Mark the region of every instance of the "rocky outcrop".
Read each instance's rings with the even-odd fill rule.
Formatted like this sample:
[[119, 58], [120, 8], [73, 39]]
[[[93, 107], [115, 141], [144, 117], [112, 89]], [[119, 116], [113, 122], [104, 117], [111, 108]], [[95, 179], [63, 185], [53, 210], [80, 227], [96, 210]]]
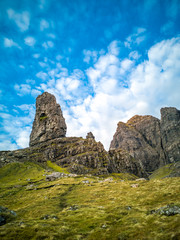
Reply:
[[131, 118], [127, 123], [119, 122], [117, 129], [110, 146], [110, 149], [123, 149], [127, 151], [140, 165], [149, 174], [160, 167], [165, 165], [171, 162], [175, 162], [180, 160], [180, 123], [180, 111], [174, 108], [165, 108], [161, 110], [161, 121], [158, 119], [149, 115], [145, 116], [139, 116], [137, 115]]
[[44, 142], [38, 144], [28, 148], [12, 151], [6, 151], [0, 152], [0, 167], [12, 162], [22, 162], [29, 161], [38, 163], [42, 165], [46, 166], [46, 162], [49, 161], [53, 162], [62, 167], [67, 169], [69, 172], [79, 174], [91, 174], [95, 175], [104, 174], [108, 174], [107, 165], [108, 167], [109, 161], [108, 155], [103, 146], [100, 142], [97, 142], [93, 139], [86, 139], [75, 137], [65, 137], [63, 138], [58, 138]]
[[119, 148], [117, 149], [110, 149], [108, 153], [110, 161], [108, 167], [108, 172], [113, 173], [128, 173], [133, 174], [140, 177], [148, 177], [148, 175], [144, 169], [138, 161], [134, 161], [136, 160], [125, 150]]
[[[86, 139], [78, 137], [65, 137], [66, 133], [66, 124], [59, 104], [57, 104], [54, 96], [46, 92], [36, 98], [36, 113], [30, 138], [30, 148], [13, 151], [4, 151], [0, 152], [0, 167], [13, 162], [18, 162], [33, 161], [41, 164], [47, 166], [46, 162], [51, 161], [62, 167], [67, 169], [70, 173], [79, 174], [86, 174], [99, 175], [113, 173], [128, 173], [136, 175], [140, 177], [148, 177], [149, 174], [160, 167], [172, 162], [173, 163], [180, 160], [180, 111], [174, 108], [164, 108], [160, 111], [162, 115], [161, 120], [151, 116], [133, 116], [127, 123], [119, 122], [117, 129], [112, 141], [109, 152], [106, 151], [101, 143], [96, 141], [92, 132], [87, 133]], [[178, 170], [175, 175], [179, 174]]]
[[175, 108], [171, 107], [167, 108], [167, 107], [161, 109], [161, 132], [162, 144], [165, 154], [166, 158], [169, 163], [180, 161], [180, 111]]
[[66, 133], [66, 124], [59, 104], [56, 103], [56, 99], [55, 98], [52, 94], [45, 92], [43, 94], [37, 97], [36, 102], [36, 113], [35, 118], [33, 124], [32, 131], [30, 137], [30, 146], [33, 146], [42, 142], [43, 142], [57, 138], [61, 137], [65, 137]]
[[86, 136], [86, 139], [95, 139], [95, 138], [92, 132], [88, 132]]

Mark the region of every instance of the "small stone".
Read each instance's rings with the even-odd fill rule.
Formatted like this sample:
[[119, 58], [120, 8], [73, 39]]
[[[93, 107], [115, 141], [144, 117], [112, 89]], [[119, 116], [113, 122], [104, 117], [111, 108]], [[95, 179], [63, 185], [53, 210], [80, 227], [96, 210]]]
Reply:
[[135, 188], [139, 187], [139, 184], [132, 184], [131, 187]]

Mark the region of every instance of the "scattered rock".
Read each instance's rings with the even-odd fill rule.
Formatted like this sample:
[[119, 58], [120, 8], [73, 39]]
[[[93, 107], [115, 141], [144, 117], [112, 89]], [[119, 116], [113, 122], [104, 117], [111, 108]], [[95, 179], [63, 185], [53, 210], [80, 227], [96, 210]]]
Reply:
[[74, 211], [80, 208], [79, 207], [78, 205], [74, 205], [70, 207], [69, 206], [68, 210], [73, 211]]
[[105, 224], [104, 223], [101, 227], [105, 229], [106, 227], [107, 229], [107, 225]]
[[143, 178], [137, 178], [139, 179], [135, 179], [135, 181], [147, 181], [147, 179]]
[[13, 210], [9, 210], [8, 208], [1, 206], [0, 207], [0, 226], [5, 224], [9, 222], [14, 219], [17, 215]]
[[53, 181], [59, 178], [68, 177], [75, 177], [78, 175], [76, 174], [67, 174], [58, 172], [54, 172], [49, 175], [46, 175], [46, 180], [49, 181]]
[[180, 207], [173, 204], [168, 204], [170, 205], [167, 205], [156, 210], [151, 210], [150, 213], [152, 214], [156, 213], [157, 214], [168, 216], [172, 216], [178, 214], [180, 214]]
[[139, 184], [132, 184], [131, 187], [135, 188], [139, 187]]
[[133, 208], [130, 206], [126, 206], [125, 209], [127, 210], [131, 210]]
[[83, 180], [82, 183], [88, 184], [91, 183], [87, 180]]

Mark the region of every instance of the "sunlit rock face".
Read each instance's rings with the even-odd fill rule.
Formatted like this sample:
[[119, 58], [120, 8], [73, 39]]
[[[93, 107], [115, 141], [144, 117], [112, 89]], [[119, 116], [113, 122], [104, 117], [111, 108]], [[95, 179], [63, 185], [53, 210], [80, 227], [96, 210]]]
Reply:
[[64, 117], [63, 116], [60, 105], [56, 103], [55, 95], [54, 97], [51, 93], [44, 92], [43, 94], [37, 97], [36, 102], [36, 113], [35, 118], [33, 124], [32, 131], [30, 137], [30, 146], [33, 146], [39, 143], [44, 142], [48, 140], [50, 140], [61, 137], [65, 137], [66, 133], [66, 129], [67, 129]]

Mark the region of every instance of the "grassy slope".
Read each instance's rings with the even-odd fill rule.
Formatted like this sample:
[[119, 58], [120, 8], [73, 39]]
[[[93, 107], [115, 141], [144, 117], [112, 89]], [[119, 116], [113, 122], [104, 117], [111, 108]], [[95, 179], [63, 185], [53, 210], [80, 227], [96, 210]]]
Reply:
[[[16, 239], [20, 240], [29, 239], [67, 239], [71, 240], [76, 239], [102, 240], [109, 239], [118, 239], [122, 240], [129, 239], [160, 239], [164, 240], [175, 239], [180, 239], [180, 216], [178, 215], [168, 217], [155, 214], [148, 214], [149, 211], [171, 203], [179, 204], [179, 188], [180, 178], [168, 178], [160, 180], [141, 181], [129, 180], [122, 181], [123, 176], [122, 174], [114, 176], [114, 181], [101, 181], [101, 178], [80, 176], [73, 178], [64, 178], [50, 182], [46, 182], [44, 175], [46, 171], [38, 165], [31, 163], [14, 163], [8, 165], [0, 170], [0, 205], [4, 206], [15, 211], [17, 215], [16, 219], [0, 227], [0, 239]], [[132, 188], [131, 184], [139, 184], [138, 188]], [[81, 181], [87, 181], [91, 182], [86, 184]], [[127, 174], [124, 179], [128, 179]]]

